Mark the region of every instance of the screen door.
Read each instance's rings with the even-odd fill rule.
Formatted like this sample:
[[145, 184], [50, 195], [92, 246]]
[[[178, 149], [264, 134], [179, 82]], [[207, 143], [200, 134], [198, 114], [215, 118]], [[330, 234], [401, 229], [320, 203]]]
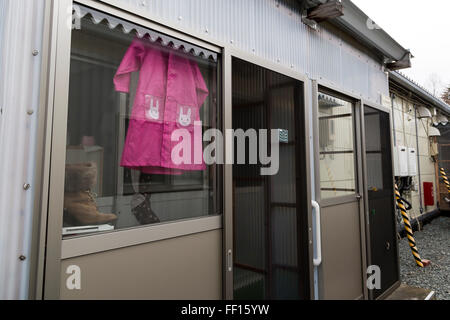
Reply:
[[[309, 297], [307, 218], [306, 171], [304, 145], [304, 111], [303, 82], [239, 59], [232, 58], [232, 121], [235, 132], [234, 145], [233, 186], [233, 240], [232, 295], [234, 299], [303, 299]], [[269, 134], [276, 130], [279, 156], [268, 165], [261, 157], [266, 148], [273, 157], [276, 151], [270, 138], [264, 144], [261, 135], [267, 129]], [[271, 167], [277, 170], [269, 175], [263, 175], [261, 169]], [[244, 134], [245, 142], [243, 147], [239, 140], [237, 131]], [[245, 164], [239, 163], [245, 158]], [[274, 161], [278, 161], [278, 165], [274, 165]]]

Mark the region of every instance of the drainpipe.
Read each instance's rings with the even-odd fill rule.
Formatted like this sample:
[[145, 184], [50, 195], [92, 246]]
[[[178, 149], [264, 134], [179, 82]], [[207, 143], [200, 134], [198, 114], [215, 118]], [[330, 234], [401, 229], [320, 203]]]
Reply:
[[393, 93], [391, 93], [391, 99], [392, 119], [393, 133], [394, 147], [396, 147], [396, 140], [395, 121], [394, 106], [395, 94]]
[[418, 130], [417, 113], [417, 107], [418, 106], [414, 105], [415, 115], [416, 143], [417, 155], [418, 169], [419, 189], [420, 212], [422, 214], [424, 210], [422, 204], [422, 193], [421, 178], [420, 161], [419, 142]]

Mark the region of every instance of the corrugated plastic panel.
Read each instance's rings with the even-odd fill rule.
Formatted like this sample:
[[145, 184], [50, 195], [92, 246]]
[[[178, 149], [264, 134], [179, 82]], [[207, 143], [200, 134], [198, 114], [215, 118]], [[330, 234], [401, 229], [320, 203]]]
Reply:
[[388, 96], [388, 85], [385, 74], [382, 70], [380, 62], [366, 53], [356, 49], [336, 34], [319, 26], [319, 31], [314, 31], [301, 22], [301, 16], [297, 1], [263, 0], [188, 0], [169, 0], [161, 1], [139, 0], [119, 0], [114, 3], [123, 4], [124, 8], [131, 6], [149, 18], [169, 22], [188, 32], [193, 31], [224, 43], [232, 44], [242, 50], [281, 64], [287, 67], [306, 74], [312, 79], [321, 79], [348, 92], [352, 92], [372, 101], [381, 102], [380, 93]]
[[74, 12], [74, 17], [79, 21], [85, 17], [89, 17], [92, 23], [96, 24], [100, 24], [105, 21], [111, 30], [119, 28], [126, 34], [130, 34], [131, 33], [136, 35], [140, 38], [145, 38], [152, 42], [158, 42], [165, 46], [169, 46], [175, 49], [183, 50], [185, 53], [189, 53], [202, 58], [217, 60], [217, 54], [212, 52], [208, 52], [208, 50], [197, 47], [163, 34], [140, 27], [132, 23], [106, 14], [101, 12], [81, 5], [76, 5]]
[[[39, 187], [34, 184], [34, 173], [37, 118], [41, 58], [32, 54], [35, 49], [41, 51], [43, 26], [44, 0], [1, 0], [0, 5], [0, 49], [1, 54], [0, 59], [0, 176], [0, 299], [26, 299], [28, 295], [30, 246], [32, 230], [34, 189]], [[27, 190], [23, 189], [25, 184], [30, 184], [31, 188]], [[18, 258], [23, 255], [28, 259], [22, 261]]]

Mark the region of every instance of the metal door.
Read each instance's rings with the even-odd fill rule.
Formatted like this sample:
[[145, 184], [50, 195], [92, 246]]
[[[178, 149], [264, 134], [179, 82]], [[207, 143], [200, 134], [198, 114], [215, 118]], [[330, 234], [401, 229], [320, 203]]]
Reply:
[[[311, 261], [309, 246], [309, 220], [310, 204], [308, 188], [307, 159], [305, 149], [306, 135], [303, 82], [272, 70], [237, 58], [232, 58], [232, 104], [232, 127], [236, 136], [239, 129], [245, 132], [244, 147], [240, 145], [239, 138], [234, 139], [234, 148], [227, 144], [228, 153], [232, 148], [234, 155], [234, 162], [231, 176], [226, 175], [228, 183], [232, 182], [231, 197], [226, 197], [228, 207], [232, 201], [232, 207], [225, 212], [233, 217], [225, 216], [225, 262], [226, 266], [225, 279], [225, 296], [229, 299], [309, 299], [311, 283], [309, 273]], [[267, 129], [269, 138], [266, 146], [273, 157], [274, 148], [279, 148], [278, 169], [271, 174], [263, 175], [261, 169], [274, 164], [264, 165], [260, 155], [265, 143], [261, 144], [261, 132]], [[278, 130], [277, 136], [278, 146], [274, 147], [270, 137], [271, 130]], [[259, 157], [257, 161], [252, 156], [252, 151], [257, 153]], [[240, 163], [244, 157], [246, 163]]]
[[379, 298], [391, 288], [393, 288], [399, 281], [398, 250], [396, 234], [395, 207], [393, 185], [393, 180], [391, 138], [391, 134], [389, 113], [368, 106], [364, 106], [364, 119], [363, 126], [364, 138], [365, 182], [367, 195], [366, 208], [369, 236], [368, 234], [369, 248], [368, 264], [379, 267], [381, 288], [374, 288], [369, 290], [370, 297], [374, 299]]
[[320, 207], [321, 248], [322, 260], [317, 269], [319, 299], [360, 299], [366, 297], [364, 282], [365, 259], [364, 224], [362, 196], [362, 177], [361, 170], [362, 166], [361, 151], [360, 105], [356, 101], [324, 88], [319, 88], [316, 97], [317, 104], [314, 111], [315, 115], [315, 147], [316, 192], [315, 197]]

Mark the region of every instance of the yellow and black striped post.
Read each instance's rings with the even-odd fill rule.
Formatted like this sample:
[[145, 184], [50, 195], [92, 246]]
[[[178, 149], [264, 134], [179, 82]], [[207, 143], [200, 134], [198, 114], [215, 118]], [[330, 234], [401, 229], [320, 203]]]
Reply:
[[445, 184], [448, 191], [450, 194], [450, 183], [447, 177], [444, 169], [442, 168], [440, 168], [440, 173], [443, 179], [444, 183]]
[[402, 200], [401, 199], [400, 193], [396, 184], [395, 185], [395, 193], [397, 205], [401, 212], [404, 223], [404, 226], [410, 247], [414, 258], [418, 266], [422, 267], [422, 268], [426, 266], [430, 263], [428, 260], [422, 260], [417, 249], [414, 237], [413, 236], [413, 231], [407, 211]]

